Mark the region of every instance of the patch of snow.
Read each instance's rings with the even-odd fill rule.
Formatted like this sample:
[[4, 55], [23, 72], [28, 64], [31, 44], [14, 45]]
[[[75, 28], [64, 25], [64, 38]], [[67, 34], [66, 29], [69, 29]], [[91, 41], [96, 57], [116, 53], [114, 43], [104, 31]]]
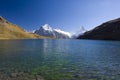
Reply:
[[80, 27], [80, 29], [72, 34], [72, 38], [76, 38], [81, 35], [85, 33], [87, 31], [84, 27]]
[[44, 30], [53, 31], [52, 27], [51, 27], [47, 24], [46, 24], [43, 26], [42, 27]]
[[70, 38], [71, 38], [71, 34], [68, 32], [63, 31], [59, 29], [54, 29], [47, 24], [46, 24], [39, 29], [40, 30], [35, 30], [34, 33], [45, 36], [52, 36], [56, 38], [67, 38], [65, 39]]
[[69, 36], [70, 38], [71, 36], [72, 35], [68, 32], [63, 31], [59, 29], [54, 29], [56, 32], [64, 34]]

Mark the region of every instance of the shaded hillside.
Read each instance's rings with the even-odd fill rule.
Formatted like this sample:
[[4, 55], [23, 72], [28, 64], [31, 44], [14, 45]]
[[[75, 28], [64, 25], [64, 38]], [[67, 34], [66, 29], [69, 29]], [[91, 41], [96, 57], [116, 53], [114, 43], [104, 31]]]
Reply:
[[97, 27], [92, 30], [86, 32], [82, 35], [79, 36], [78, 39], [91, 39], [104, 40], [120, 40], [120, 18], [106, 22], [101, 25]]
[[29, 33], [25, 31], [21, 28], [16, 25], [9, 22], [2, 17], [0, 15], [0, 39], [22, 39], [29, 38], [27, 39], [32, 38], [45, 38], [47, 37], [40, 36], [36, 34], [30, 33]]

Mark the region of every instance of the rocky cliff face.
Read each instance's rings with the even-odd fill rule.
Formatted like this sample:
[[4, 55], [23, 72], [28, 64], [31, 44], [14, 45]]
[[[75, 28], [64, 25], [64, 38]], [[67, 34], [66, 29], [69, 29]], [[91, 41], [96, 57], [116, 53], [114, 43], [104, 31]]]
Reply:
[[16, 25], [9, 22], [2, 17], [0, 15], [0, 39], [22, 39], [29, 38], [27, 39], [32, 38], [45, 38], [36, 34], [30, 33], [29, 33], [24, 30]]
[[86, 32], [82, 35], [79, 36], [78, 39], [91, 39], [104, 40], [120, 40], [120, 18], [114, 20], [112, 20], [104, 23], [99, 26], [98, 26], [92, 30]]

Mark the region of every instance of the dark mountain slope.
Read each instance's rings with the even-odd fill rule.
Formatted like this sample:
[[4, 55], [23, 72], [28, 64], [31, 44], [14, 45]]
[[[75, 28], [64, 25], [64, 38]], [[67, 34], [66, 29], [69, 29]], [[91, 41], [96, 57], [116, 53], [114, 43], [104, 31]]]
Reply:
[[82, 35], [79, 36], [78, 39], [91, 39], [104, 40], [120, 40], [120, 18], [106, 22], [99, 26], [98, 26], [92, 30], [86, 32]]

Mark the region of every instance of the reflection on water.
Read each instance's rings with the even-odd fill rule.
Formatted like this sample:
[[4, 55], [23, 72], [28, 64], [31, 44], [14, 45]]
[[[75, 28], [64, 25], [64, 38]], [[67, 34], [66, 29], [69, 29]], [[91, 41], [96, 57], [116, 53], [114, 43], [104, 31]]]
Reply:
[[118, 41], [112, 42], [114, 41], [109, 41], [81, 40], [61, 40], [43, 39], [39, 39], [37, 40], [0, 40], [0, 79], [9, 80], [17, 79], [18, 80], [30, 80], [34, 79], [57, 80], [119, 80], [120, 78], [120, 42]]

